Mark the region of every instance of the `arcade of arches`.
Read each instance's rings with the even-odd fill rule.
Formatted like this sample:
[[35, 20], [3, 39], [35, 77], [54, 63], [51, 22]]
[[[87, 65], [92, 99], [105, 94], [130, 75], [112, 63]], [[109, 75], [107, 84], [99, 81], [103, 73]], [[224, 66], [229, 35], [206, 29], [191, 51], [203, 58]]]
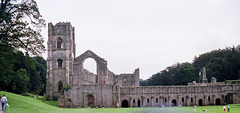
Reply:
[[[135, 98], [133, 97], [131, 100], [131, 96], [129, 100], [126, 99], [122, 100], [121, 105], [121, 107], [153, 107], [170, 106], [191, 106], [195, 105], [199, 106], [212, 105], [218, 105], [225, 104], [226, 100], [223, 100], [226, 98], [222, 98], [222, 100], [214, 95], [210, 96], [209, 95], [207, 99], [206, 97], [208, 96], [202, 96], [198, 97], [198, 96], [189, 97], [188, 95], [185, 97], [180, 98], [177, 96], [176, 95], [174, 99], [174, 95], [170, 94], [171, 95], [166, 97], [166, 98], [163, 96], [158, 96]], [[211, 101], [210, 99], [209, 101], [210, 97], [214, 98]], [[234, 102], [228, 102], [229, 104]]]

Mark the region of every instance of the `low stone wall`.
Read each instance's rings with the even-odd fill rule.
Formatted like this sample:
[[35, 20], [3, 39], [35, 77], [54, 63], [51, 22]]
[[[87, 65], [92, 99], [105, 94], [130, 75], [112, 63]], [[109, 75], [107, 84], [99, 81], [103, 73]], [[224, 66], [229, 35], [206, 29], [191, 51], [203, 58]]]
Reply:
[[73, 103], [72, 103], [71, 99], [67, 98], [60, 97], [59, 99], [58, 97], [58, 107], [65, 108], [69, 108], [73, 107]]

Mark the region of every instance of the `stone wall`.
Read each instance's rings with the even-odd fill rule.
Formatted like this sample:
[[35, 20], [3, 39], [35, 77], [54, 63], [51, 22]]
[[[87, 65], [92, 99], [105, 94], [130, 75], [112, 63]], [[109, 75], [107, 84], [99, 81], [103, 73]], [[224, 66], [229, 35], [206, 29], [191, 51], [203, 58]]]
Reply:
[[210, 84], [206, 86], [157, 86], [135, 87], [121, 87], [121, 103], [125, 100], [129, 102], [128, 106], [131, 107], [137, 107], [138, 105], [137, 101], [139, 100], [140, 102], [140, 106], [143, 107], [152, 107], [157, 106], [159, 107], [163, 105], [166, 106], [171, 106], [173, 102], [175, 107], [176, 106], [191, 106], [195, 104], [199, 106], [204, 105], [216, 105], [234, 103], [239, 103], [240, 100], [238, 90], [239, 92], [240, 85], [229, 85], [225, 84], [217, 85], [212, 85]]
[[116, 75], [114, 78], [114, 82], [120, 85], [121, 86], [125, 87], [127, 86], [136, 87], [140, 85], [139, 80], [139, 69], [136, 69], [132, 74], [128, 73], [129, 74], [123, 73], [125, 74]]
[[112, 87], [114, 86], [110, 85], [100, 85], [94, 84], [96, 85], [88, 85], [74, 86], [73, 85], [69, 91], [65, 91], [65, 97], [67, 97], [69, 101], [70, 99], [72, 103], [72, 106], [70, 107], [88, 107], [89, 105], [89, 103], [88, 96], [91, 95], [94, 97], [93, 107], [112, 107], [115, 100], [112, 99], [115, 99], [111, 97], [113, 97]]
[[88, 85], [92, 84], [96, 84], [96, 77], [97, 75], [93, 73], [88, 71], [89, 70], [84, 69], [83, 72], [83, 84]]

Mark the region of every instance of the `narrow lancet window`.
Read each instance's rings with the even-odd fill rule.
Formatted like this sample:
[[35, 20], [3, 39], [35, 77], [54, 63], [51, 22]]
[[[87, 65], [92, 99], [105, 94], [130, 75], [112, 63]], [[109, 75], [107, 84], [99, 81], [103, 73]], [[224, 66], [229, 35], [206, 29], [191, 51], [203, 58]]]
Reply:
[[62, 39], [59, 37], [57, 40], [57, 48], [61, 48], [62, 44]]
[[58, 59], [58, 67], [61, 68], [62, 66], [62, 62], [64, 62], [60, 59]]
[[58, 92], [61, 92], [63, 87], [63, 85], [61, 81], [59, 81], [58, 84]]

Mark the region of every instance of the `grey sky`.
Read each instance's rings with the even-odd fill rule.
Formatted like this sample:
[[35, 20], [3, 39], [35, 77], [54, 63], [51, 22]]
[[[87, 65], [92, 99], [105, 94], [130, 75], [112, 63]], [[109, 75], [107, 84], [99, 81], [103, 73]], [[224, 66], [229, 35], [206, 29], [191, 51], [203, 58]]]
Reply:
[[[77, 50], [76, 48], [77, 56], [81, 54], [87, 50], [91, 50], [108, 61], [108, 68], [116, 74], [123, 73], [132, 73], [135, 68], [140, 68], [140, 78], [145, 79], [149, 78], [152, 75], [178, 62], [192, 62], [193, 58], [198, 55], [212, 50], [240, 44], [240, 0], [47, 0], [36, 0], [40, 9], [40, 11], [46, 21], [55, 24], [58, 22], [70, 22], [75, 28]], [[94, 69], [96, 64], [90, 60], [85, 60], [85, 67]], [[45, 28], [42, 33], [45, 38], [45, 46], [47, 41], [47, 28]], [[46, 52], [42, 55], [46, 58]], [[94, 66], [88, 66], [94, 63]]]

